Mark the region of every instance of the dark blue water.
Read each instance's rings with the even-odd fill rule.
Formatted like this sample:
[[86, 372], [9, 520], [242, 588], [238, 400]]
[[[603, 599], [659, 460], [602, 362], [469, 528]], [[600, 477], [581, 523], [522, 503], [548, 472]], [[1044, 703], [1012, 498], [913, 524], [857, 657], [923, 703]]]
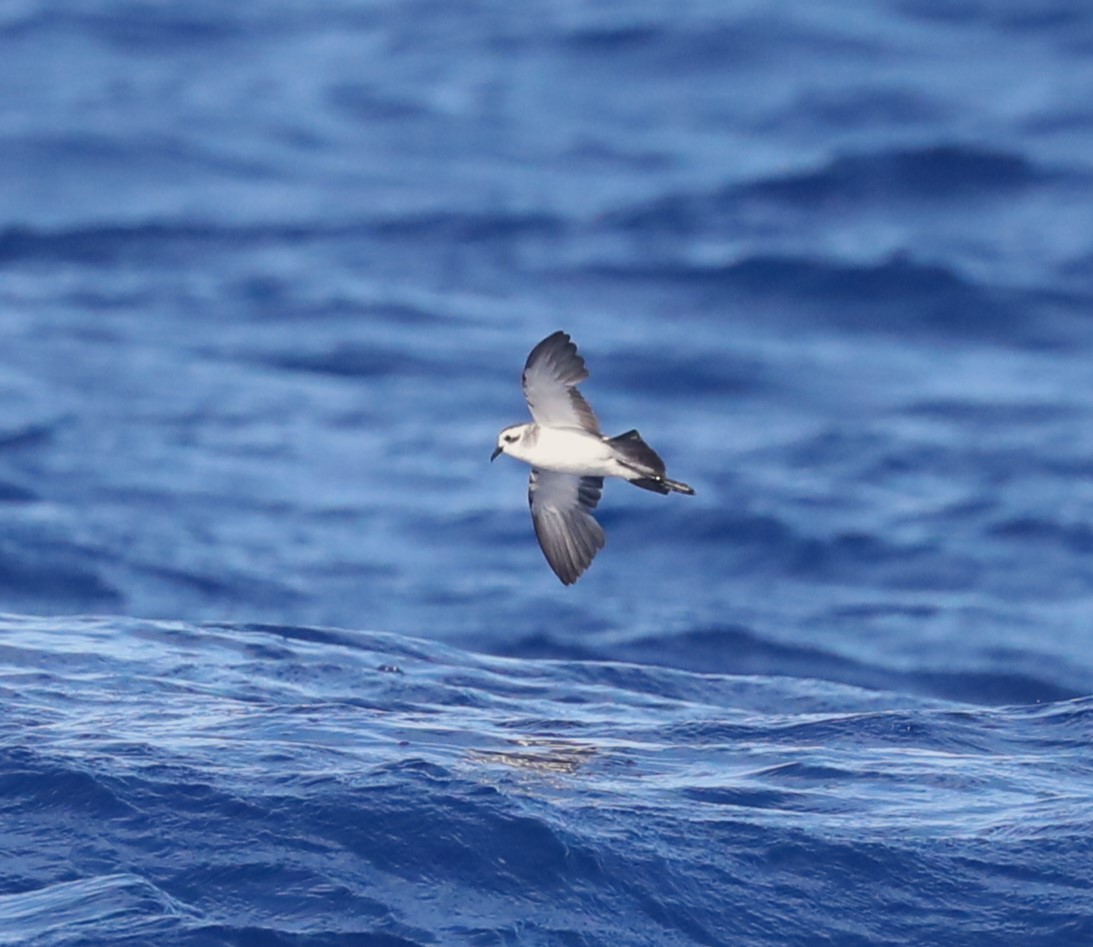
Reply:
[[[253, 4], [14, 0], [0, 9], [0, 612], [0, 945], [187, 945], [1085, 945], [1093, 942], [1093, 86], [1093, 8], [1078, 2], [755, 4], [264, 0]], [[697, 497], [664, 497], [610, 483], [599, 508], [609, 544], [576, 587], [562, 588], [537, 549], [526, 507], [526, 467], [488, 458], [499, 428], [526, 419], [518, 375], [529, 348], [557, 328], [572, 333], [593, 372], [583, 390], [612, 434], [637, 426]]]

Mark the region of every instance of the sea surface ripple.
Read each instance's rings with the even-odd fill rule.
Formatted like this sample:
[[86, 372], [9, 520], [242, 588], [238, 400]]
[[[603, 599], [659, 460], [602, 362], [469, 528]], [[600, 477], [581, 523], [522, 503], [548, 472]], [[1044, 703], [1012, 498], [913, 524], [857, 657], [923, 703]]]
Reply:
[[[1093, 374], [1093, 58], [1093, 8], [1078, 0], [724, 3], [382, 0], [142, 3], [131, 0], [9, 0], [0, 13], [0, 397], [0, 943], [3, 947], [474, 945], [1075, 945], [1093, 944]], [[526, 511], [526, 468], [488, 458], [499, 428], [525, 419], [519, 372], [529, 348], [558, 328], [573, 334], [592, 372], [583, 389], [609, 434], [636, 427], [698, 495], [665, 498], [609, 483], [599, 510], [609, 543], [577, 586], [563, 589], [543, 561]]]

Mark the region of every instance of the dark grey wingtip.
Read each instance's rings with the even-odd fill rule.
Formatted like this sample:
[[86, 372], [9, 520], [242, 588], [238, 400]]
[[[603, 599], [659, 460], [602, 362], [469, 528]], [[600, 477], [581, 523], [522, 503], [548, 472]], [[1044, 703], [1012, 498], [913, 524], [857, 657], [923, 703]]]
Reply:
[[560, 377], [563, 382], [569, 384], [576, 384], [588, 377], [588, 371], [585, 363], [570, 335], [562, 330], [558, 330], [540, 341], [530, 352], [525, 363], [524, 373], [540, 358], [547, 358], [560, 369], [567, 369]]
[[534, 532], [547, 563], [562, 584], [568, 586], [574, 584], [589, 567], [598, 553], [606, 544], [606, 537], [602, 528], [591, 513], [600, 500], [604, 478], [596, 476], [580, 477], [577, 489], [577, 506], [560, 508], [553, 505], [537, 510], [536, 501], [537, 491], [546, 478], [572, 475], [559, 475], [533, 468], [529, 480], [528, 498], [531, 509]]

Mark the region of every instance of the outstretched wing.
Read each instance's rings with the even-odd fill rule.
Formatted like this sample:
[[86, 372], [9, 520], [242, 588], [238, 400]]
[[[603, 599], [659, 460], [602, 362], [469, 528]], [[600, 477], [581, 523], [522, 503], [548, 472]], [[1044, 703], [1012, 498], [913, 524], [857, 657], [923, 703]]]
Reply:
[[568, 334], [558, 331], [541, 341], [529, 354], [523, 373], [523, 388], [530, 411], [535, 421], [544, 427], [559, 428], [575, 428], [600, 435], [598, 420], [591, 408], [575, 386], [589, 376], [584, 361]]
[[603, 529], [590, 512], [598, 505], [602, 491], [603, 477], [584, 477], [532, 468], [529, 484], [529, 502], [536, 535], [546, 559], [563, 584], [570, 585], [584, 572], [606, 541]]

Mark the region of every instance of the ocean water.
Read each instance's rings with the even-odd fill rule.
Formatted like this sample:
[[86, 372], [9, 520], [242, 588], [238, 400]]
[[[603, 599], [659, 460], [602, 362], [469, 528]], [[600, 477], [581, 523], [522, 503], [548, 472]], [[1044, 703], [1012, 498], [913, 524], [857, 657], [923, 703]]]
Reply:
[[[1074, 0], [727, 3], [370, 0], [150, 3], [127, 0], [11, 0], [0, 10], [0, 506], [0, 945], [873, 945], [1093, 944], [1093, 341], [1093, 9]], [[636, 427], [698, 495], [664, 497], [609, 483], [599, 510], [609, 543], [577, 586], [561, 587], [537, 549], [526, 506], [526, 467], [489, 456], [499, 428], [526, 419], [518, 378], [529, 348], [557, 328], [572, 333], [593, 373], [582, 388], [611, 434]]]

